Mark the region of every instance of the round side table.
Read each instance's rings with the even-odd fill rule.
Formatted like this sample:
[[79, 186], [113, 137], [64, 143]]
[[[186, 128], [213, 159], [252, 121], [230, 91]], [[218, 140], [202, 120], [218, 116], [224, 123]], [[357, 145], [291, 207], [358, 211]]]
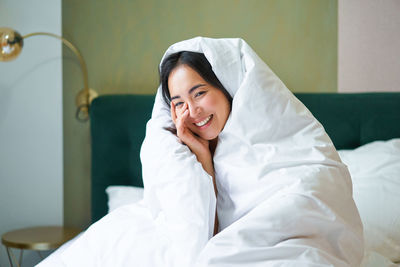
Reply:
[[[40, 251], [55, 249], [59, 247], [63, 244], [71, 239], [82, 231], [76, 228], [58, 226], [47, 226], [43, 227], [34, 227], [21, 229], [8, 232], [2, 235], [2, 242], [6, 248], [11, 267], [13, 264], [13, 260], [16, 266], [21, 266], [23, 253], [23, 249], [33, 250], [37, 251], [40, 257], [43, 259], [40, 253]], [[14, 248], [21, 249], [20, 254], [19, 261], [17, 261], [15, 257], [10, 248]]]

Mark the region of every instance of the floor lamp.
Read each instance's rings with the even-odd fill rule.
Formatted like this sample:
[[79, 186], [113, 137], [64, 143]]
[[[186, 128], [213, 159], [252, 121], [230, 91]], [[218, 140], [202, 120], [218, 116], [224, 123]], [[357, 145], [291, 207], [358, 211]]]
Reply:
[[77, 57], [80, 63], [81, 68], [83, 76], [84, 87], [78, 94], [76, 98], [77, 111], [76, 112], [76, 120], [83, 122], [88, 121], [89, 117], [89, 113], [90, 105], [91, 101], [98, 96], [97, 92], [89, 88], [88, 81], [88, 74], [86, 64], [83, 57], [77, 48], [70, 42], [61, 36], [55, 34], [43, 32], [38, 32], [32, 33], [22, 36], [16, 31], [10, 28], [0, 28], [0, 61], [10, 61], [16, 58], [20, 53], [23, 47], [24, 39], [34, 36], [47, 36], [55, 38], [61, 40]]

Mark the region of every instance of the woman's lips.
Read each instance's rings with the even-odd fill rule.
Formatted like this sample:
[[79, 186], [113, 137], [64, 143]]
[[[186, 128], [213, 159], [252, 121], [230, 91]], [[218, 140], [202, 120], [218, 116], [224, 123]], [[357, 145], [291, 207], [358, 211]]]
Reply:
[[197, 127], [201, 129], [206, 127], [210, 124], [213, 117], [213, 115], [211, 115], [209, 116], [205, 119], [199, 122], [195, 123], [194, 123]]

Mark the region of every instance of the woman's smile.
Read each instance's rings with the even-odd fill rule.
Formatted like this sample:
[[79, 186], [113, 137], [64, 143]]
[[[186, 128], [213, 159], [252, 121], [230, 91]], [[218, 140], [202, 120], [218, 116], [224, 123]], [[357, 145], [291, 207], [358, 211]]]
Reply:
[[211, 118], [212, 120], [213, 115], [208, 116], [206, 119], [205, 119], [199, 122], [195, 123], [193, 123], [201, 129], [206, 128], [206, 126], [208, 126], [211, 122]]

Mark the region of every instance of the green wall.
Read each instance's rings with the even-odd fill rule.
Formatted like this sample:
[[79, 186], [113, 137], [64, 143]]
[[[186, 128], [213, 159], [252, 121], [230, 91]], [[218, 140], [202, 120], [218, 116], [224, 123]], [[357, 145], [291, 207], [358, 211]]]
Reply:
[[[158, 64], [165, 50], [173, 43], [196, 36], [221, 37], [240, 37], [246, 40], [258, 54], [293, 92], [337, 92], [337, 0], [205, 0], [199, 1], [177, 0], [90, 0], [84, 1], [64, 0], [62, 10], [64, 36], [78, 46], [87, 61], [90, 87], [101, 94], [118, 93], [137, 93], [142, 94], [155, 93], [158, 82]], [[64, 131], [64, 212], [66, 225], [87, 226], [90, 220], [90, 148], [89, 123], [81, 124], [74, 119], [75, 106], [74, 101], [75, 95], [83, 86], [79, 65], [73, 54], [64, 48], [63, 79]]]

